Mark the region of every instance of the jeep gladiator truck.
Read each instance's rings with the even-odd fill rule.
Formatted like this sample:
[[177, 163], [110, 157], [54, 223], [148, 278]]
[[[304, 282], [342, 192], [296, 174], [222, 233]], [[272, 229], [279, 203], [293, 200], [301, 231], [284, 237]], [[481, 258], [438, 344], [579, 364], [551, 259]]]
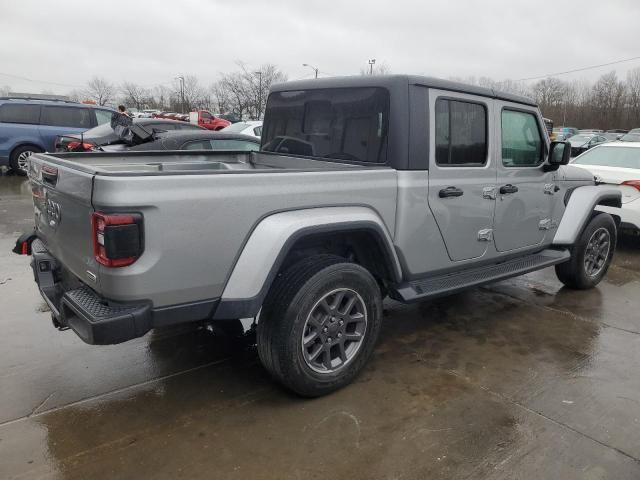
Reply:
[[153, 328], [188, 322], [235, 322], [242, 318], [256, 318], [258, 356], [273, 378], [304, 397], [322, 395], [349, 383], [363, 367], [375, 346], [382, 322], [382, 300], [387, 296], [402, 302], [417, 302], [555, 265], [558, 277], [567, 287], [583, 289], [597, 285], [606, 273], [616, 246], [616, 217], [593, 210], [596, 205], [620, 206], [619, 190], [597, 185], [585, 170], [568, 166], [569, 144], [549, 141], [540, 111], [532, 100], [491, 90], [432, 78], [398, 75], [325, 79], [286, 83], [273, 87], [267, 102], [261, 151], [249, 153], [183, 152], [143, 152], [75, 154], [37, 154], [31, 157], [29, 171], [35, 210], [35, 233], [18, 240], [16, 251], [31, 255], [35, 279], [59, 329], [71, 328], [88, 344], [114, 344], [142, 336]]

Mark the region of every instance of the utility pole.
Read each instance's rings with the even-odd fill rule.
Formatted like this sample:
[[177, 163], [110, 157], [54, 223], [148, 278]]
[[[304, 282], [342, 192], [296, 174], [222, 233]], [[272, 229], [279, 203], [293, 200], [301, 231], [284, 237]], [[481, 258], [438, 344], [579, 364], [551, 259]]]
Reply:
[[256, 71], [258, 72], [254, 72], [254, 74], [258, 75], [259, 80], [258, 101], [258, 105], [257, 120], [260, 120], [262, 105], [262, 71]]
[[376, 60], [374, 59], [369, 59], [368, 64], [369, 62], [370, 70], [370, 75], [373, 75], [373, 67], [375, 64]]
[[303, 67], [308, 67], [315, 71], [315, 77], [317, 80], [318, 76], [318, 72], [319, 70], [318, 68], [306, 63], [302, 64]]
[[180, 89], [181, 109], [181, 113], [185, 113], [184, 110], [185, 105], [184, 94], [184, 83], [185, 81], [184, 76], [180, 75], [181, 76], [176, 77], [180, 82]]

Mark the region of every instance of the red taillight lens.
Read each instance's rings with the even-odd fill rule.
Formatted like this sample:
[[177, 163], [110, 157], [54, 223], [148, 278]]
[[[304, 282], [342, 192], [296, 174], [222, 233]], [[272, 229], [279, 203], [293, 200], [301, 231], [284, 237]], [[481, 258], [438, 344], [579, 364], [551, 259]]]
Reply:
[[89, 143], [85, 143], [77, 142], [73, 141], [75, 142], [69, 142], [67, 145], [67, 149], [70, 151], [85, 151], [90, 150], [92, 149], [94, 145]]
[[93, 240], [94, 246], [94, 256], [97, 262], [108, 267], [121, 267], [133, 264], [141, 256], [143, 249], [142, 235], [143, 225], [142, 216], [138, 214], [108, 214], [93, 212], [92, 217]]
[[625, 185], [633, 187], [640, 191], [640, 180], [630, 180], [622, 182], [622, 185]]

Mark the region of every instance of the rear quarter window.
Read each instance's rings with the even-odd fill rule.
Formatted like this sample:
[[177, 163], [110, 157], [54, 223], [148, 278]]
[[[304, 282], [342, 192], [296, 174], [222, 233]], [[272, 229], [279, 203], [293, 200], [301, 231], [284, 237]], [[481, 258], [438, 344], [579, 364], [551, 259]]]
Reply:
[[18, 104], [5, 104], [0, 106], [0, 122], [9, 123], [32, 124], [38, 124], [40, 119], [40, 105]]
[[40, 124], [45, 125], [76, 128], [83, 128], [87, 129], [91, 128], [91, 118], [90, 109], [86, 108], [74, 107], [50, 106], [44, 105], [42, 109], [41, 119]]

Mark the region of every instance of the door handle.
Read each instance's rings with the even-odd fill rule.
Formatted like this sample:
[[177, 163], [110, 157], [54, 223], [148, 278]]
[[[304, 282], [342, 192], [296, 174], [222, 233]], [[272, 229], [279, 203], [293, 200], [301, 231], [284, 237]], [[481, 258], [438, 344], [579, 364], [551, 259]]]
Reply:
[[460, 189], [454, 186], [451, 186], [446, 188], [439, 191], [439, 197], [441, 198], [454, 197], [458, 197], [462, 196], [464, 192]]
[[507, 184], [500, 187], [499, 192], [501, 194], [510, 194], [518, 192], [518, 187], [511, 184]]

